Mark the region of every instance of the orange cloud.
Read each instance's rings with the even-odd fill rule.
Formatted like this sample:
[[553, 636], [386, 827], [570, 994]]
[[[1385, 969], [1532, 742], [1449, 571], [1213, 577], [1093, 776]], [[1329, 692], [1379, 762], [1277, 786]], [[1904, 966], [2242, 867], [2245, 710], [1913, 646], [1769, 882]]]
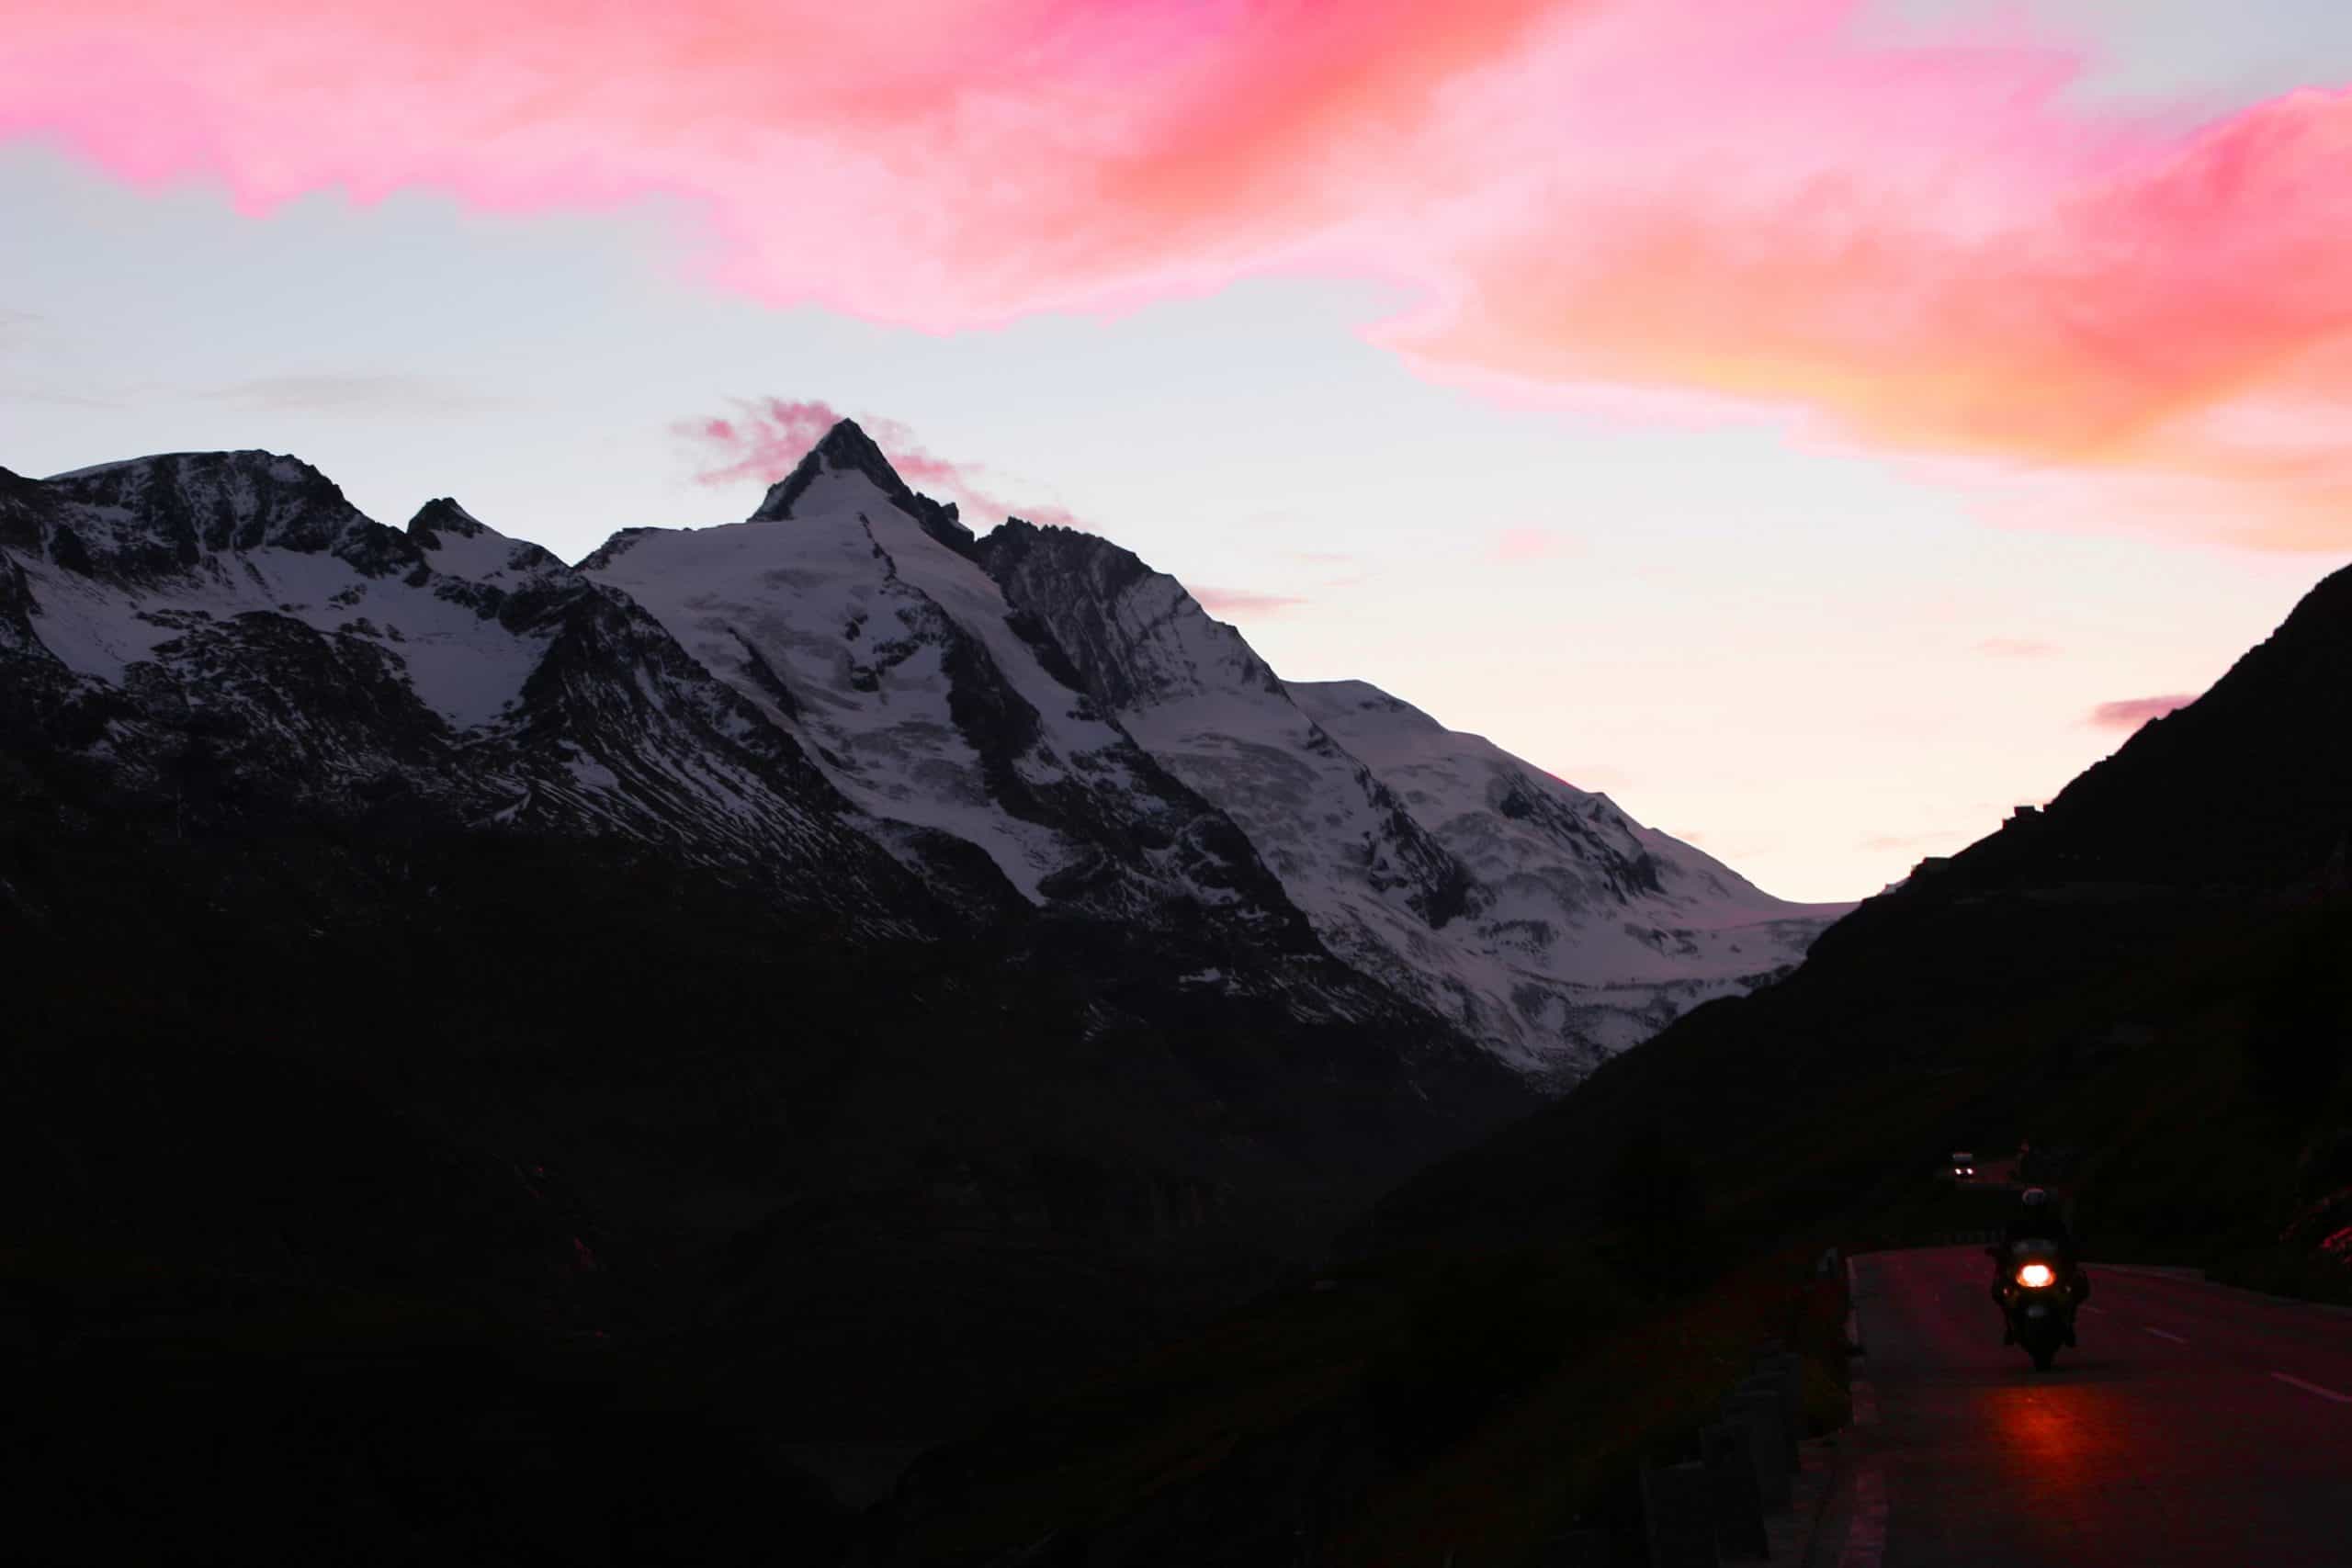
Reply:
[[1109, 310], [1281, 269], [1368, 276], [1400, 285], [1419, 303], [1375, 334], [1430, 376], [1499, 390], [1650, 409], [1798, 416], [1827, 438], [1973, 464], [1993, 487], [2089, 482], [2087, 513], [2196, 536], [2290, 549], [2352, 544], [2352, 94], [2304, 90], [2204, 124], [2176, 111], [2087, 107], [2067, 93], [2086, 63], [2070, 52], [1980, 30], [1925, 48], [1863, 42], [1851, 0], [679, 0], [659, 6], [580, 6], [569, 0], [0, 0], [0, 133], [53, 138], [131, 181], [215, 177], [251, 212], [321, 189], [365, 200], [422, 185], [503, 212], [660, 200], [704, 225], [714, 279], [775, 303], [812, 302], [934, 331], [1050, 310]]

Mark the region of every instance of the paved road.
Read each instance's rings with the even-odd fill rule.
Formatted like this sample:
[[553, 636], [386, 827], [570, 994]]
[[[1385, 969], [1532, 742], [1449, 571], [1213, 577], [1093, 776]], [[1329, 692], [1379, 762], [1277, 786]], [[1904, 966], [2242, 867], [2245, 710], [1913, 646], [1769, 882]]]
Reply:
[[2000, 1317], [1986, 1294], [1991, 1265], [1978, 1247], [1869, 1254], [1855, 1259], [1858, 1316], [1866, 1356], [1859, 1362], [1857, 1452], [1844, 1568], [2094, 1568], [2186, 1564], [2252, 1568], [2352, 1568], [2352, 1314], [2278, 1303], [2176, 1276], [2091, 1265], [2094, 1293], [2078, 1324], [2079, 1349], [2062, 1351], [2052, 1372], [2037, 1375], [2022, 1352], [2000, 1346]]

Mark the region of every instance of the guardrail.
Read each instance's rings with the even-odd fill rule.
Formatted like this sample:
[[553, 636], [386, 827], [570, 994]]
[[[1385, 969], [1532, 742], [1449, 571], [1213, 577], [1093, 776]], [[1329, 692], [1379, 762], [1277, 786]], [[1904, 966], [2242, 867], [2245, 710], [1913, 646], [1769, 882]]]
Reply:
[[1715, 1568], [1725, 1557], [1755, 1559], [1768, 1555], [1766, 1516], [1791, 1513], [1803, 1425], [1803, 1358], [1769, 1340], [1756, 1353], [1749, 1373], [1722, 1398], [1716, 1421], [1701, 1427], [1699, 1461], [1644, 1470], [1640, 1479], [1645, 1532], [1652, 1568]]
[[[1645, 1461], [1637, 1473], [1638, 1527], [1646, 1561], [1654, 1568], [1717, 1568], [1725, 1562], [1799, 1561], [1830, 1486], [1830, 1464], [1821, 1452], [1804, 1448], [1805, 1358], [1779, 1339], [1758, 1340], [1747, 1370], [1720, 1394], [1712, 1416], [1666, 1447], [1680, 1462]], [[1632, 1547], [1633, 1517], [1617, 1514], [1610, 1524], [1584, 1522], [1539, 1542], [1525, 1560], [1531, 1568], [1613, 1568]], [[1807, 1275], [1850, 1291], [1851, 1277], [1843, 1250], [1832, 1246], [1809, 1261]], [[1830, 1335], [1846, 1354], [1853, 1354], [1850, 1311]]]

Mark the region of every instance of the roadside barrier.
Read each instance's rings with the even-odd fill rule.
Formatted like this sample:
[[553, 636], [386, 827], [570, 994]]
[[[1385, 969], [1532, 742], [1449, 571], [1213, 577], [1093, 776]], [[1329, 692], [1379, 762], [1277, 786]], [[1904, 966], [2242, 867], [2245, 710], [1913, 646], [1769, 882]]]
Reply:
[[1653, 1568], [1713, 1568], [1726, 1558], [1747, 1561], [1766, 1555], [1766, 1516], [1791, 1512], [1803, 1430], [1802, 1358], [1768, 1340], [1753, 1359], [1751, 1372], [1723, 1396], [1717, 1419], [1699, 1430], [1700, 1461], [1644, 1470], [1640, 1482], [1645, 1530]]
[[1641, 1491], [1650, 1568], [1717, 1568], [1719, 1559], [1713, 1517], [1711, 1483], [1702, 1463], [1691, 1462], [1643, 1471]]
[[1710, 1482], [1710, 1506], [1718, 1551], [1729, 1556], [1762, 1557], [1768, 1553], [1768, 1534], [1764, 1520], [1764, 1506], [1747, 1427], [1724, 1421], [1701, 1428], [1702, 1460]]
[[1760, 1497], [1767, 1511], [1781, 1511], [1790, 1506], [1794, 1461], [1793, 1446], [1778, 1393], [1769, 1388], [1761, 1391], [1737, 1392], [1724, 1401], [1722, 1413], [1725, 1421], [1746, 1428]]

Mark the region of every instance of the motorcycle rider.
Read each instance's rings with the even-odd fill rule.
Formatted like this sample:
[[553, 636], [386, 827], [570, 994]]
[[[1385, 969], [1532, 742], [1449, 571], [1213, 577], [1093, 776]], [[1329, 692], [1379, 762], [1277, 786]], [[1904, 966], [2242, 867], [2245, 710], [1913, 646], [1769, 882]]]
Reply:
[[2015, 1246], [2022, 1242], [2042, 1242], [2055, 1251], [2055, 1268], [2065, 1283], [2067, 1301], [2064, 1343], [2075, 1345], [2074, 1322], [2075, 1310], [2087, 1294], [2088, 1282], [2078, 1267], [2075, 1239], [2061, 1213], [2045, 1189], [2029, 1186], [2021, 1194], [2018, 1207], [2011, 1213], [2006, 1224], [2001, 1245], [1993, 1250], [1996, 1268], [1991, 1294], [2004, 1307], [2004, 1346], [2015, 1343], [2014, 1332], [2008, 1325], [2006, 1298]]

